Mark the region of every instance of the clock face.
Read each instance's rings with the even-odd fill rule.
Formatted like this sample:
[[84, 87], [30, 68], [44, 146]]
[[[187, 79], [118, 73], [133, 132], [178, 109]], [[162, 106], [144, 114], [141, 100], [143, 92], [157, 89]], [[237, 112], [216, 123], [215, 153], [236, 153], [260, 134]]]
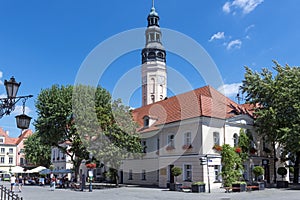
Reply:
[[165, 81], [165, 77], [163, 76], [158, 76], [157, 80], [159, 84], [164, 84]]

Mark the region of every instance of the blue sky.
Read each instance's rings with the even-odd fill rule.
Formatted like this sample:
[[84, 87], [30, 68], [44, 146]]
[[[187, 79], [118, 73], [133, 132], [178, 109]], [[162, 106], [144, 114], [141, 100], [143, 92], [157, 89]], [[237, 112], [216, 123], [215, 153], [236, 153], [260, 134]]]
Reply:
[[[8, 1], [0, 0], [0, 95], [4, 96], [5, 92], [3, 81], [13, 76], [22, 83], [18, 95], [34, 94], [34, 98], [28, 100], [26, 104], [26, 110], [29, 115], [36, 119], [34, 102], [40, 91], [55, 84], [63, 85], [74, 84], [76, 76], [82, 63], [92, 50], [103, 41], [121, 32], [137, 28], [146, 27], [146, 19], [152, 5], [152, 0], [112, 0], [108, 1], [90, 0], [86, 1], [72, 0], [51, 0], [46, 1], [34, 0], [21, 1], [21, 0]], [[272, 60], [276, 60], [283, 65], [288, 64], [292, 66], [299, 65], [298, 54], [300, 43], [300, 0], [275, 0], [269, 1], [263, 0], [155, 0], [156, 10], [159, 14], [161, 27], [178, 31], [192, 38], [204, 48], [216, 64], [225, 85], [228, 97], [234, 98], [238, 87], [243, 79], [245, 65], [257, 71], [264, 67], [269, 68], [273, 66]], [[121, 56], [111, 64], [105, 77], [100, 80], [100, 84], [112, 92], [118, 79], [129, 70], [141, 64], [140, 50]], [[192, 88], [196, 88], [206, 85], [201, 76], [197, 75], [187, 61], [169, 52], [167, 56], [167, 64], [175, 69], [187, 79]], [[11, 116], [4, 116], [0, 121], [0, 126], [9, 131], [12, 136], [18, 136], [20, 132], [16, 127], [14, 116], [20, 112], [20, 103], [16, 110]], [[140, 90], [135, 90], [129, 103], [132, 107], [140, 107]]]

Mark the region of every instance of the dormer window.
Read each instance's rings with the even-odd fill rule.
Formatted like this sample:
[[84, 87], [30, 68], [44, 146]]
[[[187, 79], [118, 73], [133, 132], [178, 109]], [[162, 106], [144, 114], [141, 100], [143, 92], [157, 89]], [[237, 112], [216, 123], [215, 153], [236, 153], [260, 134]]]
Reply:
[[144, 119], [144, 127], [149, 127], [150, 118], [147, 116], [145, 116]]
[[0, 137], [0, 144], [4, 144], [5, 142], [5, 138], [4, 137]]

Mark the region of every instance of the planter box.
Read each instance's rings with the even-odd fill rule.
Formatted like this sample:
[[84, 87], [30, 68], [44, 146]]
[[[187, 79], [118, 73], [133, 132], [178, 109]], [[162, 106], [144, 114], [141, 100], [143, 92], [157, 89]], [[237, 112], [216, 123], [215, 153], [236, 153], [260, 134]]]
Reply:
[[288, 188], [288, 181], [278, 181], [276, 182], [277, 184], [277, 188]]
[[257, 188], [253, 188], [252, 190], [264, 190], [265, 188], [265, 182], [257, 182], [253, 183], [253, 186], [257, 186]]
[[170, 183], [170, 189], [169, 187], [170, 191], [181, 191], [181, 188], [182, 184], [180, 183]]
[[232, 192], [242, 192], [246, 191], [246, 184], [232, 184]]
[[259, 191], [260, 190], [264, 190], [265, 188], [265, 182], [258, 182]]
[[191, 186], [192, 192], [197, 193], [205, 192], [205, 185], [193, 185]]

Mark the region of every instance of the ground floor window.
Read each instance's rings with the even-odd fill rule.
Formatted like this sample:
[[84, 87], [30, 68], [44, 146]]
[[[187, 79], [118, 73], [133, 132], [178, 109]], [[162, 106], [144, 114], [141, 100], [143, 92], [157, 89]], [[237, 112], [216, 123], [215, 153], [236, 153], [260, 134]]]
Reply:
[[214, 173], [215, 177], [214, 175], [215, 182], [220, 182], [222, 177], [221, 178], [220, 172], [221, 174], [221, 166], [219, 165], [215, 165], [214, 168]]
[[192, 181], [192, 165], [189, 164], [185, 164], [184, 167], [184, 180], [187, 181]]
[[129, 174], [128, 180], [133, 180], [133, 174], [131, 169], [130, 168], [129, 172], [128, 176]]
[[146, 170], [142, 170], [142, 175], [141, 179], [144, 180], [146, 180]]

